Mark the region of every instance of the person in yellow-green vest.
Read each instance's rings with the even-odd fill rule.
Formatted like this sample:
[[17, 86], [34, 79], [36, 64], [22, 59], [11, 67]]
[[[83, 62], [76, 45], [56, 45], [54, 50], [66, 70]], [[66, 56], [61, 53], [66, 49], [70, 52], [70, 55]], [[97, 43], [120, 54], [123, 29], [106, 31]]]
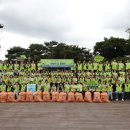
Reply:
[[130, 70], [130, 61], [128, 59], [126, 63], [125, 62], [125, 67], [126, 71]]
[[81, 81], [78, 81], [77, 86], [77, 92], [83, 93], [82, 92], [83, 87], [82, 84], [79, 82]]
[[70, 91], [70, 85], [67, 80], [64, 84], [64, 90], [67, 95]]
[[64, 87], [61, 81], [58, 85], [57, 90], [59, 92], [64, 92]]
[[42, 64], [39, 62], [37, 65], [38, 71], [41, 72], [43, 68], [42, 69]]
[[37, 91], [42, 91], [41, 82], [39, 81], [37, 85]]
[[0, 86], [0, 92], [5, 91], [6, 91], [6, 86], [4, 82], [2, 82], [2, 84]]
[[124, 96], [125, 100], [130, 100], [130, 82], [129, 84], [128, 80], [126, 80], [124, 90]]
[[57, 89], [55, 85], [56, 84], [52, 84], [50, 93], [58, 91], [57, 90]]
[[89, 72], [93, 70], [93, 64], [89, 61], [87, 65], [87, 68]]
[[118, 63], [118, 69], [119, 71], [123, 71], [125, 69], [124, 66], [124, 62], [123, 64], [120, 60]]
[[76, 71], [77, 69], [77, 64], [75, 62], [71, 68], [72, 71]]
[[111, 66], [109, 62], [107, 60], [106, 63], [104, 63], [105, 70], [106, 72], [111, 70]]
[[111, 64], [113, 72], [114, 71], [116, 71], [118, 66], [117, 66], [118, 64], [115, 59]]
[[85, 61], [83, 61], [82, 68], [83, 71], [86, 71], [87, 70], [87, 66]]
[[24, 69], [24, 63], [22, 61], [20, 64], [20, 71], [23, 71]]
[[26, 69], [29, 73], [31, 69], [31, 66], [29, 62], [27, 62], [25, 66]]
[[77, 87], [74, 83], [73, 81], [70, 86], [70, 91], [72, 92], [76, 92], [77, 91]]
[[7, 71], [8, 67], [7, 63], [6, 62], [5, 60], [3, 63], [3, 65], [2, 69], [5, 71]]
[[101, 92], [102, 90], [102, 84], [100, 78], [98, 81], [98, 87], [96, 88], [96, 92]]
[[119, 94], [122, 94], [122, 101], [124, 101], [124, 94], [122, 84], [121, 85], [119, 80], [117, 80], [116, 84], [116, 88], [115, 95], [116, 93], [115, 97], [116, 95], [116, 101], [120, 100], [119, 99]]
[[77, 70], [80, 71], [82, 70], [82, 64], [79, 60], [77, 63]]
[[11, 60], [10, 63], [8, 65], [8, 70], [13, 71], [14, 67], [13, 63], [12, 62]]
[[101, 92], [107, 92], [107, 86], [106, 81], [102, 81], [104, 82], [100, 85], [102, 85]]
[[46, 80], [43, 86], [44, 93], [46, 91], [50, 92], [50, 82], [49, 84], [48, 80]]
[[19, 92], [20, 92], [20, 86], [17, 81], [13, 87], [14, 90], [13, 90], [15, 94], [17, 100], [18, 96]]
[[93, 68], [94, 72], [97, 72], [99, 65], [99, 63], [95, 62], [93, 62]]
[[103, 63], [99, 63], [98, 67], [98, 71], [101, 72], [103, 71]]
[[14, 70], [17, 71], [19, 70], [19, 65], [17, 61], [16, 62], [14, 65]]
[[107, 87], [108, 99], [114, 100], [113, 99], [113, 87], [111, 81], [109, 81], [107, 85]]
[[22, 92], [26, 92], [26, 88], [27, 90], [26, 86], [26, 82], [24, 81], [22, 81], [21, 86], [20, 92], [21, 91]]
[[31, 72], [35, 72], [36, 70], [36, 65], [34, 61], [31, 63]]
[[8, 83], [7, 88], [7, 92], [12, 92], [13, 88], [13, 87], [12, 83]]

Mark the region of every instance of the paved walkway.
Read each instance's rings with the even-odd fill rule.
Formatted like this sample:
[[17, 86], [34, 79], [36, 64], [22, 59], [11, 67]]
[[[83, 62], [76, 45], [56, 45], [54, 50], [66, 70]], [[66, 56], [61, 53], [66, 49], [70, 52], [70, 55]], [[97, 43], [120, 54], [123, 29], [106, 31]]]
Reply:
[[111, 103], [106, 104], [100, 103], [102, 104], [94, 103], [0, 103], [0, 130], [130, 130], [130, 102], [113, 102]]

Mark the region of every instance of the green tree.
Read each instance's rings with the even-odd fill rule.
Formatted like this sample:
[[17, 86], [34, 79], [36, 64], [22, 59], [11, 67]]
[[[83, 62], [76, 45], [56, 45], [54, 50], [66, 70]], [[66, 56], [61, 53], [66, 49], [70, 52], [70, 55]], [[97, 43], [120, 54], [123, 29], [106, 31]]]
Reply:
[[49, 59], [47, 58], [52, 59], [50, 58], [55, 59], [74, 59], [75, 61], [79, 61], [79, 60], [81, 61], [86, 60], [86, 61], [90, 60], [91, 56], [92, 58], [92, 53], [91, 55], [90, 50], [88, 50], [85, 48], [81, 48], [75, 45], [68, 45], [64, 43], [59, 43], [55, 41], [50, 41], [52, 42], [45, 42], [44, 44], [40, 44], [34, 43], [36, 44], [32, 44], [27, 48], [29, 49], [25, 49], [20, 47], [14, 47], [8, 50], [8, 54], [6, 56], [8, 59], [9, 60], [15, 59], [21, 55], [25, 55], [28, 61], [33, 61], [37, 62], [41, 59]]
[[97, 54], [99, 54], [103, 56], [107, 59], [110, 60], [117, 57], [122, 57], [126, 55], [126, 40], [122, 38], [117, 38], [111, 37], [108, 39], [109, 38], [104, 38], [104, 41], [99, 42], [98, 41], [94, 47], [94, 52], [95, 56]]
[[26, 56], [29, 61], [35, 61], [36, 62], [40, 60], [43, 56], [46, 50], [46, 48], [43, 44], [39, 44], [35, 43], [37, 44], [32, 44], [27, 48], [29, 49], [26, 49], [25, 53], [26, 51]]
[[126, 55], [130, 55], [130, 39], [128, 39], [125, 46]]
[[21, 57], [20, 56], [25, 54], [26, 49], [18, 46], [14, 46], [16, 47], [13, 47], [6, 51], [8, 52], [8, 54], [4, 56], [9, 60], [16, 60], [17, 57]]

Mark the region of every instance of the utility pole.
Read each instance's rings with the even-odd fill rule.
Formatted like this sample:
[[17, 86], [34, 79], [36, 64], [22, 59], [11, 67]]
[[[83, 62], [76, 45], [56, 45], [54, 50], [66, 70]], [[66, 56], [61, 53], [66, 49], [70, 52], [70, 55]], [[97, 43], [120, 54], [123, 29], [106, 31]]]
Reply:
[[130, 38], [130, 28], [129, 28], [124, 32], [127, 32], [129, 35], [129, 40]]

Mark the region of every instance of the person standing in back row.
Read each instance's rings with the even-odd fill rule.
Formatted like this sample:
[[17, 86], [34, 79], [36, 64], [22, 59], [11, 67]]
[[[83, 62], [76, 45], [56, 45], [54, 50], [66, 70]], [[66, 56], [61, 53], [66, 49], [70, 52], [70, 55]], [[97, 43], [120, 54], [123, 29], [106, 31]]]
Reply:
[[116, 92], [115, 90], [116, 97], [116, 101], [120, 100], [119, 99], [119, 94], [122, 94], [122, 101], [124, 101], [124, 94], [123, 90], [122, 85], [119, 80], [117, 80], [116, 87]]

